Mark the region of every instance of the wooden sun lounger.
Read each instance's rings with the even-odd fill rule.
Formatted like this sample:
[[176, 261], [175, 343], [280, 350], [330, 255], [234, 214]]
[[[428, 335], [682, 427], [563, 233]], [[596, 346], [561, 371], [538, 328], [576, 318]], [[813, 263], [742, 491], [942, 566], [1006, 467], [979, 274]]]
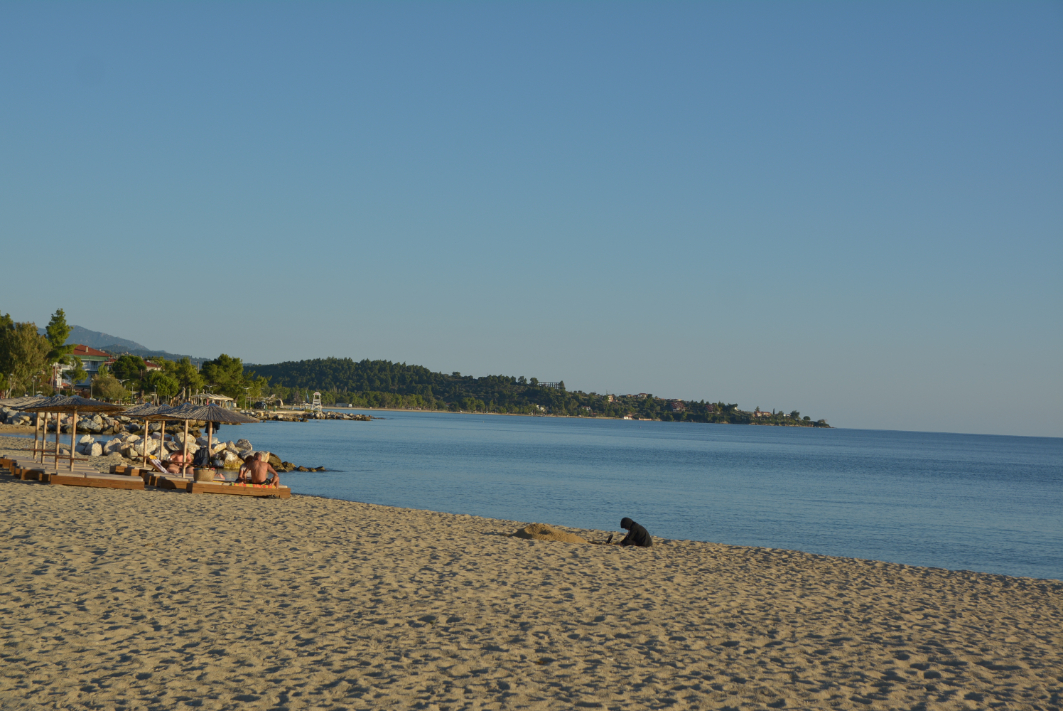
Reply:
[[[54, 462], [49, 463], [47, 460], [43, 463], [35, 460], [29, 457], [17, 457], [0, 460], [0, 464], [6, 462], [10, 465], [4, 468], [16, 467], [14, 468], [45, 468], [56, 469]], [[74, 471], [96, 471], [88, 464], [77, 463], [86, 460], [75, 459]], [[67, 468], [68, 465], [60, 464], [59, 469]]]
[[144, 490], [144, 481], [138, 477], [94, 473], [90, 474], [82, 474], [59, 471], [50, 471], [45, 473], [48, 484], [53, 485], [76, 486], [133, 490]]
[[145, 477], [147, 483], [158, 488], [170, 490], [189, 491], [193, 480], [170, 474], [166, 475], [157, 473], [148, 473]]
[[85, 467], [77, 467], [72, 471], [61, 467], [58, 471], [52, 465], [29, 461], [30, 462], [18, 462], [14, 463], [8, 468], [5, 471], [16, 478], [26, 481], [46, 481], [45, 474], [50, 471], [64, 472], [75, 475], [98, 474], [98, 471]]
[[201, 494], [205, 493], [216, 494], [261, 497], [272, 497], [287, 499], [291, 497], [290, 487], [284, 486], [277, 487], [262, 485], [223, 483], [192, 482], [188, 491], [194, 494]]

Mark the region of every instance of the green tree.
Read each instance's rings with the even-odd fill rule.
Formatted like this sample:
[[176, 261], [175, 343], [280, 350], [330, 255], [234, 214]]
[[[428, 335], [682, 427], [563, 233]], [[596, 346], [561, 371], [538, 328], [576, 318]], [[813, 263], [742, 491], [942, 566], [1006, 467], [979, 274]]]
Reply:
[[[51, 318], [45, 330], [45, 336], [50, 344], [50, 348], [47, 358], [52, 367], [52, 374], [54, 380], [60, 365], [73, 365], [73, 353], [75, 345], [66, 343], [72, 328], [67, 324], [64, 309], [57, 309]], [[79, 361], [77, 368], [82, 367]], [[80, 382], [75, 380], [71, 383]]]
[[57, 309], [45, 330], [47, 339], [50, 345], [48, 356], [50, 363], [69, 364], [75, 345], [66, 343], [72, 329], [67, 323], [63, 309]]
[[139, 389], [139, 387], [135, 384], [145, 376], [146, 366], [144, 359], [138, 356], [128, 354], [124, 354], [115, 360], [112, 365], [111, 370], [115, 377], [124, 381], [135, 381], [130, 384], [130, 389]]
[[167, 399], [176, 395], [180, 388], [177, 379], [167, 374], [161, 370], [153, 370], [142, 380], [142, 387], [145, 392], [154, 392], [158, 394], [161, 399]]
[[7, 377], [8, 384], [11, 389], [25, 393], [32, 388], [34, 376], [38, 378], [38, 383], [46, 383], [48, 379], [46, 369], [49, 363], [48, 355], [50, 351], [50, 342], [38, 333], [36, 325], [30, 322], [20, 323], [12, 322], [9, 317], [4, 319], [4, 326], [0, 331], [0, 369]]
[[71, 385], [74, 386], [88, 378], [88, 372], [84, 369], [82, 360], [75, 356], [69, 356], [73, 361], [74, 366], [72, 370], [68, 371], [70, 379]]
[[242, 359], [230, 357], [226, 354], [221, 354], [218, 358], [204, 363], [201, 370], [201, 375], [208, 385], [212, 386], [215, 393], [235, 398], [244, 395], [244, 375]]
[[179, 383], [180, 387], [185, 389], [189, 394], [202, 388], [204, 383], [200, 373], [192, 363], [189, 358], [185, 357], [175, 364], [173, 375]]
[[[0, 313], [0, 347], [2, 347], [3, 334], [9, 329], [13, 327], [13, 322], [9, 314]], [[9, 382], [8, 375], [6, 368], [0, 368], [0, 388], [6, 392], [10, 390], [13, 384]], [[0, 364], [2, 364], [5, 355], [0, 351]]]
[[129, 393], [115, 377], [109, 373], [105, 366], [101, 366], [99, 371], [92, 381], [92, 390], [95, 397], [110, 400], [122, 400], [129, 397]]

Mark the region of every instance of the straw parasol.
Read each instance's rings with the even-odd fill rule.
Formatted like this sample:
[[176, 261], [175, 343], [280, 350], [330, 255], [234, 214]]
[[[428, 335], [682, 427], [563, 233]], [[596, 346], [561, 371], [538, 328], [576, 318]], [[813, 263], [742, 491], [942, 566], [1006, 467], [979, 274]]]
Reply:
[[[144, 420], [143, 455], [143, 460], [142, 467], [147, 469], [149, 431], [148, 424], [149, 420], [155, 419], [155, 415], [162, 411], [173, 409], [167, 405], [157, 405], [148, 403], [136, 406], [125, 410], [122, 414], [128, 417]], [[164, 440], [160, 440], [160, 455], [161, 453], [161, 442]]]
[[[59, 399], [58, 397], [36, 396], [21, 396], [23, 397], [0, 399], [0, 406], [21, 410], [53, 400]], [[38, 452], [38, 437], [41, 433], [41, 421], [38, 417], [35, 423], [33, 455], [33, 460], [36, 461]], [[45, 413], [45, 426], [40, 446], [41, 460], [43, 464], [44, 452], [44, 442], [46, 441], [47, 429], [47, 413]]]
[[201, 406], [189, 403], [168, 410], [164, 413], [160, 412], [157, 416], [172, 420], [185, 420], [183, 460], [187, 461], [188, 422], [193, 421], [204, 421], [208, 423], [208, 462], [213, 440], [213, 427], [215, 423], [226, 424], [259, 423], [258, 419], [244, 415], [240, 412], [215, 405], [205, 405]]
[[54, 399], [47, 396], [32, 395], [34, 396], [24, 396], [9, 398], [0, 398], [0, 406], [12, 409], [22, 410], [23, 408], [37, 404], [45, 400]]
[[69, 470], [73, 470], [78, 412], [119, 412], [125, 410], [123, 406], [78, 396], [53, 398], [46, 402], [24, 408], [26, 411], [47, 412], [56, 412], [57, 420], [55, 463], [58, 468], [59, 450], [59, 425], [58, 414], [64, 412], [72, 413], [71, 448], [69, 462]]

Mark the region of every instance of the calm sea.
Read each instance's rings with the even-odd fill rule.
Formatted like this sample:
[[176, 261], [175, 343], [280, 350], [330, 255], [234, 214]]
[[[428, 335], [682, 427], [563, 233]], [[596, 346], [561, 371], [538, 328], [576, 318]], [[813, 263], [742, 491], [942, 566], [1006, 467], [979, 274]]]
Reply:
[[299, 465], [328, 467], [328, 473], [289, 473], [282, 478], [296, 493], [480, 516], [618, 531], [620, 518], [630, 516], [659, 537], [800, 550], [813, 553], [1030, 577], [1063, 579], [1063, 439], [832, 429], [817, 429], [403, 412], [371, 413], [386, 419], [363, 422], [266, 423], [222, 428], [223, 439], [245, 438]]

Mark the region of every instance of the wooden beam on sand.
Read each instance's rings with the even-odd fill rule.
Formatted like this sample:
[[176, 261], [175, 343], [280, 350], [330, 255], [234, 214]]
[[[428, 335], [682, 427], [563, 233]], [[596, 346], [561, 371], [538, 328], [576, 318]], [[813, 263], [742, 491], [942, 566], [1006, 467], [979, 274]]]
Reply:
[[192, 482], [190, 489], [191, 493], [196, 494], [208, 493], [215, 494], [260, 497], [272, 497], [287, 499], [291, 497], [290, 487], [284, 486], [277, 487], [235, 484], [228, 484], [197, 482]]
[[160, 473], [152, 472], [147, 475], [149, 484], [161, 489], [182, 491], [189, 492], [193, 480], [183, 478], [176, 475], [167, 476]]
[[144, 490], [144, 481], [137, 477], [117, 476], [109, 475], [91, 476], [54, 472], [48, 472], [47, 477], [49, 485], [73, 486], [133, 490]]

